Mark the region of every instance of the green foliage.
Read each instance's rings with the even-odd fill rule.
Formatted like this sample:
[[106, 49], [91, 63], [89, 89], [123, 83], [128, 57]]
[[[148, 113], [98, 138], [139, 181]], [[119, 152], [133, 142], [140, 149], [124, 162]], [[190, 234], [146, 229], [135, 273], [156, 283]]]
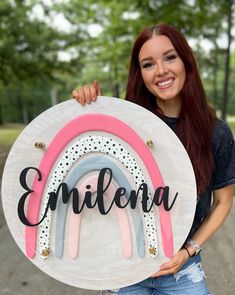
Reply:
[[29, 4], [30, 1], [10, 1], [2, 0], [1, 5], [5, 4], [3, 9], [1, 11], [1, 25], [0, 29], [1, 41], [0, 51], [1, 61], [0, 67], [1, 79], [6, 85], [13, 79], [15, 83], [21, 80], [35, 79], [42, 75], [49, 77], [51, 77], [51, 71], [50, 67], [57, 64], [57, 52], [58, 48], [57, 43], [60, 36], [50, 28], [46, 27], [44, 23], [38, 20], [30, 20], [29, 15], [33, 4]]
[[54, 29], [43, 21], [33, 17], [32, 10], [35, 4], [39, 4], [39, 1], [14, 1], [2, 0], [0, 6], [0, 103], [0, 124], [6, 122], [21, 122], [26, 123], [41, 112], [50, 106], [50, 91], [57, 78], [58, 73], [66, 71], [71, 73], [71, 67], [69, 63], [62, 62], [58, 58], [58, 51], [63, 49], [66, 44], [67, 35]]
[[[28, 122], [51, 105], [51, 89], [57, 90], [57, 101], [69, 98], [72, 91], [75, 87], [90, 83], [95, 79], [99, 81], [105, 94], [124, 98], [131, 47], [137, 34], [146, 26], [164, 22], [177, 26], [188, 38], [197, 40], [194, 49], [207, 93], [210, 101], [218, 111], [221, 107], [223, 94], [225, 49], [224, 45], [219, 45], [218, 38], [227, 32], [228, 5], [232, 0], [211, 1], [207, 0], [135, 0], [118, 1], [114, 0], [71, 0], [56, 2], [50, 6], [43, 0], [1, 0], [0, 6], [0, 122]], [[228, 113], [235, 114], [235, 94], [233, 90], [235, 86], [235, 53], [233, 53], [231, 61], [231, 70], [230, 75]], [[58, 12], [66, 18], [71, 27], [70, 31], [62, 31], [50, 25]], [[38, 4], [44, 12], [44, 19], [32, 18], [32, 11]], [[207, 53], [201, 45], [202, 40], [208, 40], [213, 48]], [[63, 52], [70, 56], [69, 60], [62, 60], [58, 58], [58, 52]]]

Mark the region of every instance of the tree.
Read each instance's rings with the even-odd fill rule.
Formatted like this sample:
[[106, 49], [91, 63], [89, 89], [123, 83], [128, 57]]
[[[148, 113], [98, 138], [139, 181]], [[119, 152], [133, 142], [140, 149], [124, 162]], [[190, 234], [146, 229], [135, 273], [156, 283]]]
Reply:
[[[233, 1], [221, 0], [217, 1], [205, 0], [181, 0], [177, 1], [163, 0], [138, 0], [134, 1], [94, 0], [73, 0], [56, 3], [50, 6], [42, 0], [10, 0], [12, 1], [2, 0], [0, 4], [0, 120], [13, 120], [28, 121], [51, 104], [51, 90], [58, 93], [57, 97], [69, 95], [74, 87], [89, 83], [96, 79], [100, 81], [105, 94], [120, 97], [125, 96], [125, 91], [131, 47], [136, 36], [143, 27], [161, 22], [169, 23], [179, 28], [188, 37], [198, 41], [194, 49], [199, 65], [210, 99], [217, 108], [221, 108], [222, 86], [222, 81], [225, 76], [224, 89], [229, 89], [231, 87], [230, 70], [225, 74], [224, 67], [225, 48], [218, 43], [218, 37], [229, 31], [226, 25], [228, 18], [228, 3]], [[64, 32], [60, 31], [52, 25], [52, 19], [59, 13], [64, 16], [70, 24], [70, 31]], [[45, 18], [40, 19], [31, 16], [36, 4], [43, 9]], [[211, 42], [212, 48], [209, 53], [205, 52], [200, 42], [206, 39]], [[66, 52], [70, 59], [62, 61], [58, 56], [61, 51]], [[225, 105], [231, 105], [225, 92]], [[230, 55], [230, 50], [226, 50], [227, 59]], [[9, 110], [9, 115], [4, 111]]]
[[226, 117], [228, 101], [229, 101], [229, 90], [228, 90], [230, 74], [230, 49], [232, 41], [232, 36], [231, 32], [232, 26], [232, 17], [233, 13], [234, 1], [233, 0], [229, 0], [228, 2], [227, 0], [226, 12], [227, 10], [227, 36], [228, 42], [226, 50], [225, 63], [225, 69], [224, 86], [222, 104], [222, 109], [221, 107], [222, 113], [222, 118], [225, 119]]
[[33, 104], [34, 99], [30, 94], [27, 98], [25, 89], [34, 88], [30, 86], [37, 85], [39, 80], [55, 81], [57, 71], [71, 71], [70, 64], [58, 60], [58, 51], [63, 49], [65, 42], [67, 36], [51, 27], [41, 20], [32, 17], [32, 9], [37, 1], [25, 1], [17, 0], [13, 1], [2, 0], [0, 4], [0, 74], [1, 88], [0, 123], [3, 123], [3, 106], [8, 104], [9, 98], [8, 96], [12, 93], [12, 89], [15, 89], [14, 93], [15, 97], [12, 101], [14, 105], [8, 106], [11, 110], [15, 107], [20, 109], [21, 117], [21, 122], [27, 123], [31, 116], [30, 111], [30, 104]]

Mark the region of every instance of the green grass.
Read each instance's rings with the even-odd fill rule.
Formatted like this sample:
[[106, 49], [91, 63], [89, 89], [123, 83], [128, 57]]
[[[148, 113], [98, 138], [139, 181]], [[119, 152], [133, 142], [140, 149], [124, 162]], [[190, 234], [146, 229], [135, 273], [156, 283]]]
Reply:
[[7, 125], [9, 126], [0, 127], [0, 150], [3, 151], [8, 151], [11, 147], [14, 142], [20, 133], [22, 131], [23, 127], [22, 125]]
[[19, 124], [10, 124], [12, 125], [1, 126], [0, 129], [0, 180], [1, 178], [1, 177], [4, 165], [8, 154], [11, 147], [18, 136], [22, 130], [24, 126], [23, 126]]
[[229, 126], [231, 127], [234, 137], [235, 137], [235, 121], [231, 122], [229, 122]]

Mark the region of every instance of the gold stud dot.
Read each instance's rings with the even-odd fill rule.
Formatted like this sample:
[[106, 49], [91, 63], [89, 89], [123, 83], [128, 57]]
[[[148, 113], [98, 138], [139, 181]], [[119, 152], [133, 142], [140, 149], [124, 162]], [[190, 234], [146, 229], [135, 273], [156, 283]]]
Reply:
[[35, 142], [35, 145], [34, 143], [35, 148], [40, 149], [44, 149], [45, 148], [45, 144], [42, 142]]
[[156, 253], [156, 248], [154, 247], [150, 247], [149, 249], [149, 253], [153, 255], [157, 254]]
[[48, 257], [49, 255], [49, 249], [44, 249], [46, 250], [43, 250], [41, 255], [44, 257]]
[[150, 139], [148, 139], [146, 143], [148, 147], [152, 147], [153, 145], [153, 141]]

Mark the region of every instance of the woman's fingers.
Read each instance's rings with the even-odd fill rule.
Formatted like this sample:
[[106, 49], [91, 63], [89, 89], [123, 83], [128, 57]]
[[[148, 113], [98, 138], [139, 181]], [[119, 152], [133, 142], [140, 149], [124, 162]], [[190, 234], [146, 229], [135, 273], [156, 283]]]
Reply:
[[82, 86], [81, 88], [72, 91], [72, 97], [78, 101], [81, 105], [89, 104], [93, 101], [96, 101], [98, 95], [101, 95], [101, 88], [97, 81], [96, 80], [91, 84]]
[[92, 99], [92, 95], [91, 92], [92, 92], [91, 90], [92, 86], [90, 85], [86, 85], [83, 87], [84, 95], [84, 103], [90, 104]]
[[79, 100], [78, 90], [76, 89], [72, 91], [72, 98], [77, 99], [75, 100]]
[[95, 88], [97, 92], [98, 97], [99, 96], [102, 95], [102, 91], [100, 86], [98, 82], [96, 81], [98, 80], [94, 80], [93, 84], [92, 84]]
[[92, 86], [90, 90], [91, 92], [91, 97], [92, 101], [96, 101], [98, 93], [98, 92], [95, 86], [94, 86], [92, 83], [93, 87]]
[[81, 105], [85, 105], [85, 94], [84, 87], [81, 87], [81, 88], [77, 90], [78, 94], [78, 101], [79, 101]]
[[163, 264], [160, 266], [160, 270], [152, 275], [151, 277], [158, 277], [163, 275], [174, 274], [179, 271], [184, 264], [189, 258], [187, 253], [185, 250], [181, 249], [182, 250], [179, 250], [177, 254], [173, 257], [168, 262]]

